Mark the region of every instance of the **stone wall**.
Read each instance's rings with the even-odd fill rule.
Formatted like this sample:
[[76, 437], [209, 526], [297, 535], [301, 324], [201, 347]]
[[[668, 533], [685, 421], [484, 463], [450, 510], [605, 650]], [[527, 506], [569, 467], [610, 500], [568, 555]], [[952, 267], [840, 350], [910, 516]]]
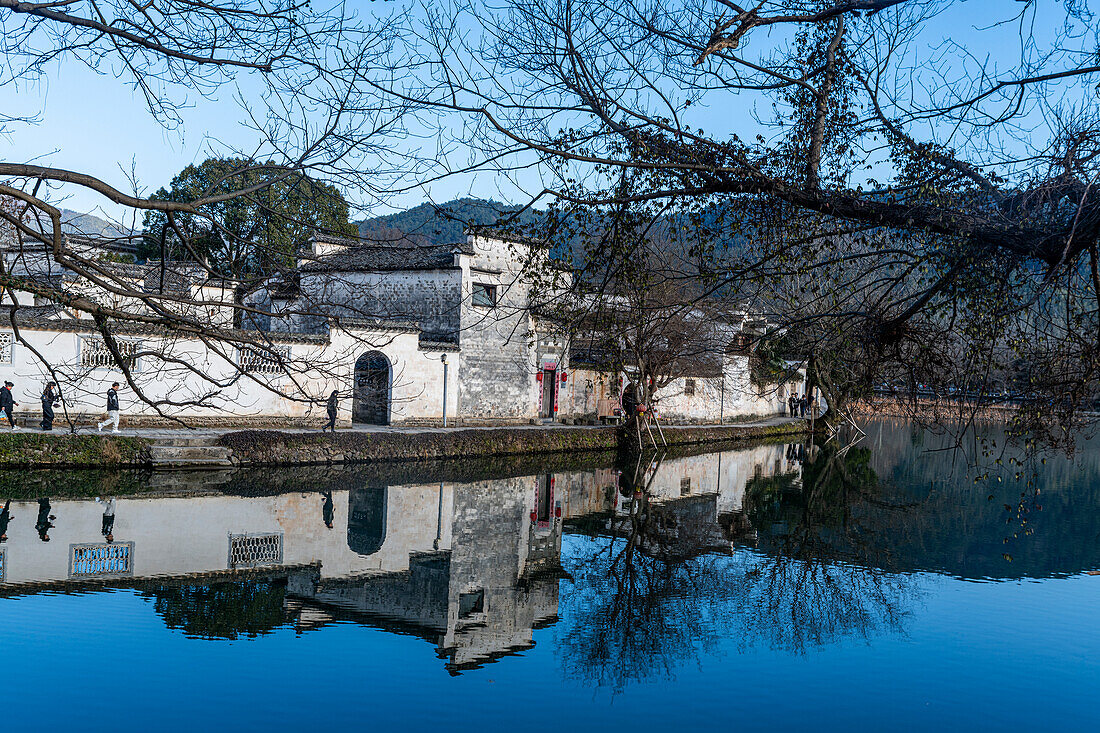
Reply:
[[[486, 418], [530, 419], [538, 416], [538, 401], [533, 326], [528, 307], [530, 287], [521, 277], [521, 256], [511, 251], [509, 243], [485, 237], [469, 237], [475, 254], [461, 256], [463, 277], [460, 344], [461, 348], [461, 379], [460, 414]], [[476, 283], [496, 287], [497, 302], [493, 308], [472, 305], [471, 290]]]

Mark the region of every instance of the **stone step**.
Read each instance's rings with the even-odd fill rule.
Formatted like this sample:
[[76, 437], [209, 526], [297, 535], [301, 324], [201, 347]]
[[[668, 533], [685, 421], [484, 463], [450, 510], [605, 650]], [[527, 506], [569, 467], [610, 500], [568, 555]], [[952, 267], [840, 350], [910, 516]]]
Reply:
[[156, 444], [149, 447], [150, 454], [154, 461], [163, 460], [201, 458], [216, 459], [228, 459], [232, 454], [230, 449], [221, 446], [205, 445], [166, 445]]
[[153, 435], [156, 447], [165, 446], [187, 447], [196, 446], [209, 446], [214, 447], [218, 446], [218, 436], [214, 436], [194, 437], [190, 436], [174, 437], [162, 437]]

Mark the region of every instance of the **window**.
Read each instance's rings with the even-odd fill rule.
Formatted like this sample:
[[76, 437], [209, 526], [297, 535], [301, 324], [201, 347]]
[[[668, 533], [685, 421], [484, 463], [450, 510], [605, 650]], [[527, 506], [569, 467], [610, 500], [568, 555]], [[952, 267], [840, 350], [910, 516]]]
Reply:
[[476, 306], [492, 308], [496, 306], [497, 302], [497, 289], [495, 285], [474, 283], [472, 291], [472, 304]]
[[[116, 366], [115, 360], [106, 345], [104, 339], [86, 338], [81, 343], [81, 366], [87, 368], [111, 368]], [[140, 351], [140, 341], [115, 341], [116, 345], [126, 367], [130, 370], [134, 371], [138, 370], [139, 362], [137, 355]]]
[[691, 477], [683, 477], [680, 482], [680, 491], [682, 497], [691, 493]]
[[685, 379], [684, 388], [684, 394], [687, 396], [694, 396], [695, 394], [696, 384], [694, 379]]
[[249, 348], [241, 348], [239, 352], [239, 363], [242, 371], [251, 373], [272, 374], [279, 374], [290, 357], [290, 346], [278, 347], [274, 346], [264, 350]]
[[0, 363], [11, 364], [13, 359], [13, 344], [14, 338], [12, 333], [0, 333]]

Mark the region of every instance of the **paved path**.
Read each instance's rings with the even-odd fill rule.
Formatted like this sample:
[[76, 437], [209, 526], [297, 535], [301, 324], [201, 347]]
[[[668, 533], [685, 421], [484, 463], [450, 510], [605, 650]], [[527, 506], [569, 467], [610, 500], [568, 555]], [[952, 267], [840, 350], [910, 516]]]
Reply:
[[[253, 429], [272, 430], [287, 433], [320, 433], [319, 428], [255, 428], [248, 426], [229, 427], [177, 428], [156, 427], [144, 428], [126, 428], [123, 416], [123, 427], [115, 435], [147, 438], [155, 441], [188, 438], [193, 439], [214, 438], [227, 433]], [[596, 429], [608, 426], [571, 426], [558, 423], [546, 423], [539, 425], [530, 424], [456, 427], [431, 427], [358, 425], [338, 429], [338, 433], [404, 433], [408, 434], [453, 432], [463, 430], [550, 430], [566, 428], [573, 429]], [[796, 423], [802, 419], [783, 416], [775, 416], [752, 421], [735, 423], [694, 425], [661, 425], [666, 429], [764, 427]], [[32, 428], [22, 428], [17, 432], [45, 436], [70, 434], [66, 427], [58, 421], [53, 432], [45, 432]], [[93, 434], [98, 432], [94, 426], [78, 426], [76, 434]], [[99, 434], [113, 435], [109, 430]]]

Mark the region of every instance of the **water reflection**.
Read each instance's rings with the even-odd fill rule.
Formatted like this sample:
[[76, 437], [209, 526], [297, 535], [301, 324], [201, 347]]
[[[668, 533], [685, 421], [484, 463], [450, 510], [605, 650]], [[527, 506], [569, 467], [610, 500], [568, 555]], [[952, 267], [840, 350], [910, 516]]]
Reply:
[[1018, 508], [1019, 484], [975, 488], [968, 469], [913, 443], [909, 426], [883, 422], [859, 445], [768, 444], [695, 455], [652, 455], [625, 467], [594, 459], [596, 464], [390, 467], [230, 474], [162, 489], [153, 495], [118, 495], [102, 500], [49, 498], [6, 502], [1, 518], [0, 595], [106, 587], [137, 587], [167, 627], [201, 639], [237, 639], [291, 626], [303, 634], [336, 623], [355, 623], [416, 636], [430, 643], [448, 671], [457, 673], [533, 647], [538, 629], [557, 623], [558, 653], [573, 676], [615, 687], [671, 669], [728, 638], [797, 652], [846, 637], [866, 637], [903, 630], [919, 593], [913, 572], [930, 571], [990, 579], [1071, 574], [1100, 566], [1100, 470], [1096, 452], [1084, 451], [1072, 468], [1058, 466], [1041, 478], [1042, 503], [1030, 505], [1029, 533], [1008, 540], [1005, 505]]

